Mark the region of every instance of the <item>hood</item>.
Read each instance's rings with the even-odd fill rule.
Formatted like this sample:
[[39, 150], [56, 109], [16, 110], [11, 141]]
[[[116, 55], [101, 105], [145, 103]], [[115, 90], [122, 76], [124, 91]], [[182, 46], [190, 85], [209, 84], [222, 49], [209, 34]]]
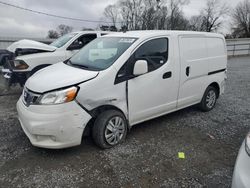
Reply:
[[22, 40], [15, 42], [8, 47], [7, 50], [11, 52], [15, 53], [16, 49], [20, 49], [24, 50], [25, 49], [34, 50], [38, 50], [50, 52], [55, 51], [57, 48], [53, 46], [48, 45], [43, 43], [31, 40], [23, 39], [25, 40]]
[[58, 63], [41, 70], [36, 73], [28, 79], [25, 85], [27, 88], [35, 92], [41, 93], [56, 89], [58, 89], [76, 84], [86, 81], [95, 77], [98, 75], [98, 71], [91, 71], [85, 70], [78, 68], [72, 67], [63, 63]]

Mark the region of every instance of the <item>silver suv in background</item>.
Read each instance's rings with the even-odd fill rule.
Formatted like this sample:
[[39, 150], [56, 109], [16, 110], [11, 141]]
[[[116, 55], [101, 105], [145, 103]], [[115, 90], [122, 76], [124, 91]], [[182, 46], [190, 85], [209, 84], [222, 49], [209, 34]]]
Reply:
[[234, 171], [232, 184], [232, 188], [249, 188], [250, 186], [250, 132], [249, 132], [246, 137], [242, 144], [241, 148], [240, 148], [239, 152], [235, 166]]

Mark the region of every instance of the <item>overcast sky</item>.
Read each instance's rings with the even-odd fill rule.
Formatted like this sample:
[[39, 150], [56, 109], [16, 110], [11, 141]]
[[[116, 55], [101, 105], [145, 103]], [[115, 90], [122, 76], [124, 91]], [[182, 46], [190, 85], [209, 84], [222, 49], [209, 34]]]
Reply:
[[[50, 17], [43, 15], [36, 14], [4, 5], [0, 4], [0, 36], [10, 36], [33, 37], [46, 37], [49, 29], [54, 29], [60, 24], [66, 24], [74, 27], [74, 30], [79, 30], [83, 27], [89, 27], [94, 28], [98, 27], [96, 23], [87, 23], [75, 21], [70, 21], [62, 19]], [[93, 20], [101, 20], [103, 16], [103, 12], [104, 8], [108, 5], [116, 2], [118, 0], [0, 0], [1, 1], [38, 11], [54, 14], [62, 16], [70, 17]], [[190, 17], [190, 16], [198, 14], [200, 9], [204, 6], [206, 0], [190, 0], [190, 4], [182, 8], [186, 16]], [[224, 0], [233, 8], [240, 0]], [[229, 30], [229, 24], [224, 24], [223, 32]]]

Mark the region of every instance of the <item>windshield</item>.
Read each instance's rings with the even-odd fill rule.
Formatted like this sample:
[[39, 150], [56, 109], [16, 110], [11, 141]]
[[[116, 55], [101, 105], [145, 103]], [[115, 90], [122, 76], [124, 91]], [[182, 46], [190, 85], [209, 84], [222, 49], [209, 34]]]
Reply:
[[67, 34], [59, 38], [49, 45], [59, 48], [63, 46], [77, 34], [78, 33], [71, 33]]
[[84, 47], [75, 55], [68, 61], [68, 64], [82, 68], [92, 70], [103, 70], [107, 68], [113, 64], [134, 42], [136, 38], [112, 37], [102, 37], [94, 40]]

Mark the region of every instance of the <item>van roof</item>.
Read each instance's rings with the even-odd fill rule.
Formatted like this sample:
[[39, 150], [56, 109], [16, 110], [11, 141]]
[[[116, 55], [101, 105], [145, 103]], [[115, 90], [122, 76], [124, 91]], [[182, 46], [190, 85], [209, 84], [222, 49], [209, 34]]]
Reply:
[[174, 36], [183, 35], [200, 35], [210, 37], [217, 37], [224, 38], [224, 36], [220, 34], [214, 33], [205, 32], [189, 31], [170, 30], [169, 30], [139, 30], [135, 31], [119, 32], [111, 33], [107, 36], [106, 37], [114, 36], [119, 37], [132, 37], [137, 38], [152, 37], [162, 35], [176, 35]]

